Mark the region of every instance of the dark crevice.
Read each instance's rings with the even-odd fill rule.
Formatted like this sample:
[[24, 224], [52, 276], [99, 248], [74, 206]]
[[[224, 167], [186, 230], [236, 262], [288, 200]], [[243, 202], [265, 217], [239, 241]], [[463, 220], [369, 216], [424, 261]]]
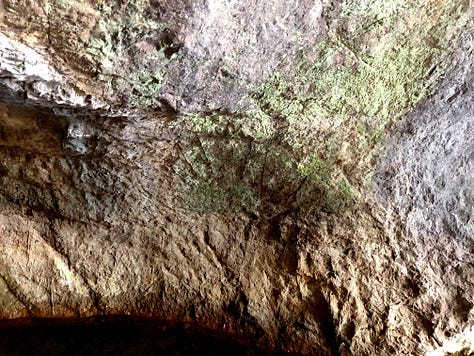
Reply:
[[339, 356], [339, 339], [338, 335], [336, 331], [336, 327], [329, 303], [326, 299], [322, 291], [318, 288], [313, 288], [313, 296], [311, 306], [310, 306], [313, 316], [319, 324], [322, 336], [325, 338], [326, 344], [330, 351], [333, 356]]
[[248, 297], [241, 291], [228, 305], [226, 310], [231, 317], [231, 319], [235, 320], [238, 327], [240, 333], [245, 334], [251, 335], [259, 339], [265, 336], [265, 332], [259, 324], [259, 322], [250, 314], [248, 310], [249, 302]]

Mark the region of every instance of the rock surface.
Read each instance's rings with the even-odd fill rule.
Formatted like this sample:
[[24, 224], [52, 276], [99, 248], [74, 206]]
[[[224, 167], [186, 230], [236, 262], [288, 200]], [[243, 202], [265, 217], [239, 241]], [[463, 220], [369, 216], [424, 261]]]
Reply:
[[[474, 159], [473, 14], [469, 2], [395, 1], [391, 7], [384, 2], [258, 1], [207, 0], [203, 1], [7, 1], [0, 3], [0, 254], [0, 318], [81, 318], [104, 315], [125, 315], [192, 324], [250, 341], [263, 348], [306, 354], [366, 355], [474, 352]], [[404, 8], [414, 5], [430, 15], [430, 36], [391, 52], [376, 41], [397, 41], [404, 31], [421, 31]], [[373, 107], [361, 102], [365, 97], [352, 96], [356, 87], [346, 86], [347, 77], [369, 83], [360, 89], [381, 106]], [[399, 84], [392, 76], [405, 70], [415, 79], [421, 65], [420, 86], [404, 76]], [[317, 92], [322, 82], [330, 95], [324, 103], [306, 93]], [[306, 67], [327, 53], [335, 55], [322, 67]], [[323, 73], [334, 79], [333, 83], [301, 80]], [[378, 67], [377, 47], [389, 60]], [[387, 80], [387, 89], [368, 91]], [[431, 52], [434, 40], [444, 50]], [[305, 126], [315, 112], [321, 116]], [[316, 157], [312, 151], [326, 149]], [[388, 75], [377, 73], [386, 67]], [[320, 111], [304, 111], [315, 106]]]

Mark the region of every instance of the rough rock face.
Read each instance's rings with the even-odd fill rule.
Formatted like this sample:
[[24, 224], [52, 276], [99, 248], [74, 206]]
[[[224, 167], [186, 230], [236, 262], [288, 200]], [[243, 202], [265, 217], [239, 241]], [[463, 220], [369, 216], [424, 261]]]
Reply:
[[137, 88], [140, 96], [149, 92], [154, 84], [161, 88], [159, 101], [181, 111], [206, 110], [213, 108], [235, 109], [243, 104], [239, 102], [250, 86], [264, 82], [276, 69], [288, 71], [298, 57], [310, 54], [326, 28], [322, 15], [323, 1], [245, 1], [146, 1], [141, 0], [124, 2], [82, 1], [5, 1], [2, 26], [4, 32], [17, 37], [41, 51], [52, 54], [55, 59], [68, 66], [81, 81], [73, 83], [93, 97], [103, 97], [105, 88], [92, 89], [88, 86], [93, 75], [104, 75], [114, 88], [110, 91], [105, 90], [109, 98], [118, 94], [131, 95], [122, 86], [133, 86], [153, 72], [155, 83], [149, 83], [150, 88]]
[[[0, 319], [48, 317], [61, 319], [105, 315], [128, 315], [188, 323], [219, 331], [265, 348], [307, 354], [349, 355], [447, 353], [469, 354], [474, 348], [474, 159], [473, 14], [468, 2], [399, 1], [395, 2], [255, 1], [208, 0], [204, 1], [135, 1], [113, 2], [65, 1], [4, 1], [0, 6], [0, 249]], [[414, 10], [427, 13], [421, 25]]]
[[[457, 55], [460, 63], [454, 75], [445, 79], [439, 92], [430, 100], [423, 103], [418, 110], [411, 114], [401, 128], [401, 133], [389, 143], [379, 168], [381, 172], [379, 185], [384, 185], [383, 191], [387, 199], [406, 220], [406, 227], [413, 236], [427, 235], [448, 236], [463, 245], [467, 244], [460, 250], [468, 249], [474, 233], [473, 215], [474, 199], [473, 143], [470, 136], [474, 131], [474, 107], [472, 101], [472, 84], [470, 80], [474, 72], [472, 61], [462, 52]], [[401, 168], [394, 169], [395, 165]]]

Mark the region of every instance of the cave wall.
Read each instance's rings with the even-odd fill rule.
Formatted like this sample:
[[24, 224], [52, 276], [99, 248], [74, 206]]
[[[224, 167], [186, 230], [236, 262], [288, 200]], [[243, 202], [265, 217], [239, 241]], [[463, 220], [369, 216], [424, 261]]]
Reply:
[[[473, 168], [473, 62], [472, 9], [469, 2], [400, 2], [391, 6], [356, 2], [296, 1], [292, 2], [220, 1], [170, 2], [3, 1], [0, 21], [0, 249], [0, 318], [79, 318], [114, 314], [188, 323], [242, 337], [264, 348], [301, 353], [355, 355], [470, 351], [474, 321]], [[368, 32], [356, 22], [373, 20], [376, 5], [387, 14], [385, 24]], [[410, 4], [429, 14], [420, 25], [402, 8]], [[422, 33], [418, 39], [399, 49], [403, 32]], [[390, 43], [384, 53], [379, 62], [380, 43]], [[420, 30], [429, 23], [429, 35]]]

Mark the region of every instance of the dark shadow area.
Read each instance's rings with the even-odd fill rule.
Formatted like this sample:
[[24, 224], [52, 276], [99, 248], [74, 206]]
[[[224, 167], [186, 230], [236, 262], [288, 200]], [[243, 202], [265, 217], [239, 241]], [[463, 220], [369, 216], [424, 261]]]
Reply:
[[259, 350], [233, 340], [228, 336], [215, 334], [184, 325], [167, 325], [147, 320], [139, 320], [115, 317], [103, 319], [91, 319], [79, 321], [61, 321], [45, 320], [23, 321], [0, 321], [0, 355], [7, 355], [224, 355], [246, 355], [269, 354], [263, 350]]

